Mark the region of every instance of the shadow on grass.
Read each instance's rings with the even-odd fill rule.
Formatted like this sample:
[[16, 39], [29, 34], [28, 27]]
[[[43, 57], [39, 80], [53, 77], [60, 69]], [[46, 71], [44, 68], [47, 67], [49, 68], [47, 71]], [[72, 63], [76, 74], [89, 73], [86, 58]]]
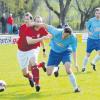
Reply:
[[85, 71], [87, 72], [77, 72], [73, 73], [76, 75], [85, 74], [92, 74], [94, 72], [90, 71]]
[[[94, 72], [91, 71], [83, 72], [79, 71], [81, 72], [74, 72], [75, 75], [86, 74], [92, 74]], [[60, 72], [58, 77], [53, 76], [56, 78], [61, 77], [65, 77], [69, 75], [66, 74], [60, 75]]]
[[10, 100], [30, 100], [31, 99], [36, 100], [40, 99], [39, 100], [43, 98], [43, 99], [47, 100], [47, 98], [57, 97], [57, 96], [61, 95], [61, 96], [66, 95], [75, 94], [72, 92], [66, 92], [62, 91], [64, 92], [60, 92], [52, 93], [53, 92], [49, 93], [47, 91], [36, 93], [38, 92], [33, 91], [33, 93], [28, 94], [30, 93], [25, 93], [25, 90], [24, 92], [20, 91], [22, 92], [16, 91], [16, 92], [10, 93], [5, 93], [3, 91], [0, 95], [0, 100], [5, 100], [3, 99]]
[[7, 87], [20, 87], [28, 85], [26, 84], [15, 84], [11, 85], [7, 85]]

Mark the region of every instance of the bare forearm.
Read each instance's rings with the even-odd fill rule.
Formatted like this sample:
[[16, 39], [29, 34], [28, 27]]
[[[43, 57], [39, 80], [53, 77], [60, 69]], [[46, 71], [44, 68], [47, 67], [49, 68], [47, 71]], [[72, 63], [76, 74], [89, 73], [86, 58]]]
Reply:
[[26, 37], [27, 43], [30, 44], [34, 44], [38, 42], [41, 42], [43, 39], [43, 37], [36, 39], [34, 39], [30, 37]]
[[73, 53], [74, 65], [77, 66], [77, 54], [78, 53], [74, 52]]

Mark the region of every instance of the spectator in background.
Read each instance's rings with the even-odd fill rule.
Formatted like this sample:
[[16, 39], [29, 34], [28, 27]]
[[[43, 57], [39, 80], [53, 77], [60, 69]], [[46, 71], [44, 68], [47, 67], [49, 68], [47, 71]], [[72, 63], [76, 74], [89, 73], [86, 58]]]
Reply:
[[2, 27], [2, 33], [6, 33], [6, 31], [7, 21], [6, 16], [4, 12], [0, 20]]
[[9, 34], [13, 33], [13, 28], [14, 20], [12, 16], [12, 14], [10, 14], [10, 15], [7, 19], [7, 29], [8, 33], [11, 33]]
[[13, 27], [13, 32], [14, 34], [18, 34], [19, 29], [17, 24], [14, 24]]

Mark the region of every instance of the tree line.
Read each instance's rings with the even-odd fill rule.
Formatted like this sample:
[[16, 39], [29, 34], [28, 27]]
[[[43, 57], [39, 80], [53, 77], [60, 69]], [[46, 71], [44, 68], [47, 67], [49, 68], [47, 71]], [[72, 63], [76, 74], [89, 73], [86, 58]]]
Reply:
[[[76, 28], [80, 28], [78, 29], [83, 30], [85, 26], [85, 23], [89, 18], [94, 16], [94, 12], [96, 7], [100, 7], [100, 0], [0, 0], [0, 16], [3, 13], [8, 13], [6, 14], [13, 13], [15, 19], [16, 18], [22, 19], [22, 17], [24, 14], [24, 13], [28, 11], [35, 15], [35, 14], [37, 11], [40, 5], [43, 5], [45, 2], [46, 7], [56, 15], [59, 21], [58, 24], [62, 24], [63, 25], [69, 23], [65, 20], [68, 18], [71, 18], [71, 21], [74, 21], [75, 19], [73, 17], [76, 17], [72, 15], [72, 17], [72, 19], [69, 15], [70, 12], [70, 16], [72, 12], [76, 12], [77, 20], [79, 20], [79, 26]], [[54, 7], [54, 2], [57, 5], [55, 6]], [[73, 11], [69, 10], [71, 9], [75, 10]]]

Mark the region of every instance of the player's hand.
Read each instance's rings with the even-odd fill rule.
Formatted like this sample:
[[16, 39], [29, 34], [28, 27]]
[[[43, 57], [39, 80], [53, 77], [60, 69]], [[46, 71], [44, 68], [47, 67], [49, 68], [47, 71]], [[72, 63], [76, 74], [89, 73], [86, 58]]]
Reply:
[[50, 39], [51, 37], [51, 35], [49, 34], [45, 36], [43, 36], [43, 39]]

